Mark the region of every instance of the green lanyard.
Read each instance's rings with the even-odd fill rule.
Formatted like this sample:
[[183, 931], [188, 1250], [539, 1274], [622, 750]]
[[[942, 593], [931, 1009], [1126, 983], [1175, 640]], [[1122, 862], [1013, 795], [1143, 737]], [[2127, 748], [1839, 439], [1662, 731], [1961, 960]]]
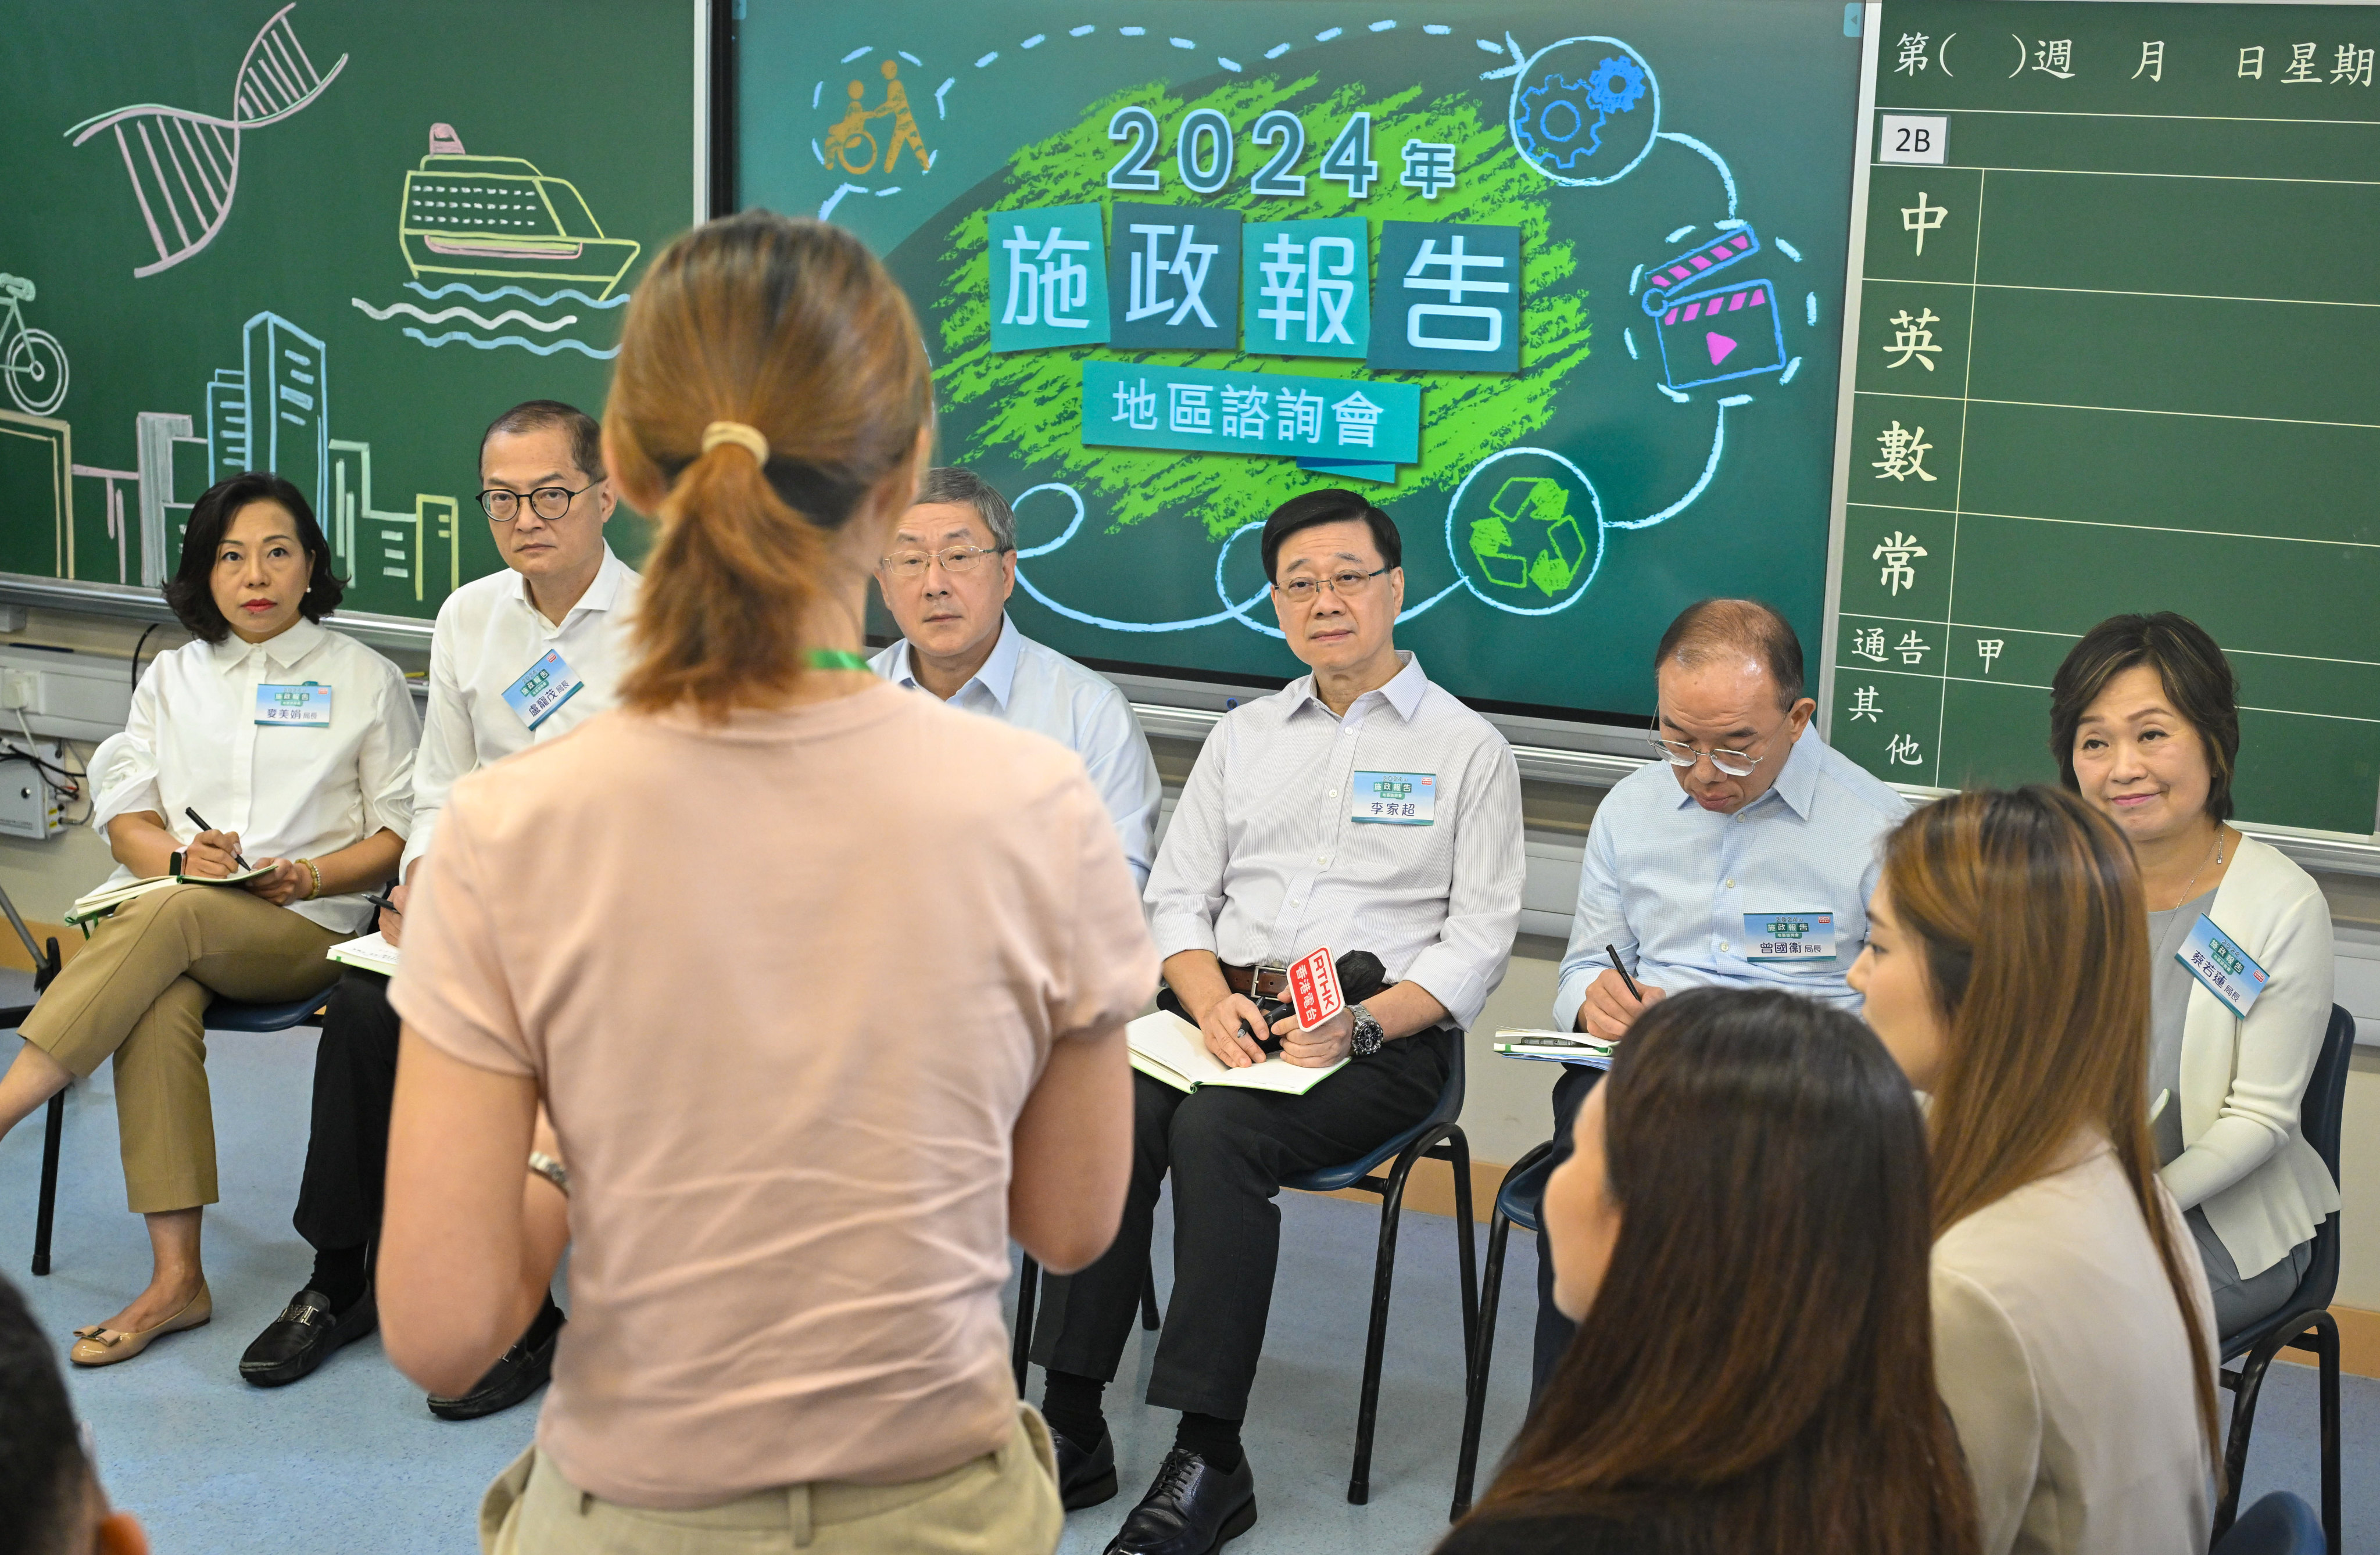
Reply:
[[870, 671], [872, 667], [868, 658], [861, 654], [845, 650], [814, 650], [808, 653], [808, 662], [813, 668], [832, 670]]

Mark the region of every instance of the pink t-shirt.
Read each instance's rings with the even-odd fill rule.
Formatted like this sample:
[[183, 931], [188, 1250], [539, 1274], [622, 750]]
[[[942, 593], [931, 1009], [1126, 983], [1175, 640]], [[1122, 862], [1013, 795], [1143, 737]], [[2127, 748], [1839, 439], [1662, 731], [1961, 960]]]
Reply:
[[393, 1002], [411, 1028], [463, 1063], [539, 1079], [572, 1173], [570, 1312], [537, 1439], [577, 1488], [627, 1505], [686, 1509], [806, 1480], [898, 1483], [943, 1472], [1007, 1440], [1016, 1402], [1002, 1315], [1013, 1127], [1053, 1043], [1112, 1030], [1142, 1008], [1156, 985], [1157, 961], [1113, 828], [1076, 755], [1053, 742], [887, 686], [813, 707], [737, 716], [724, 727], [613, 711], [457, 784], [414, 893]]

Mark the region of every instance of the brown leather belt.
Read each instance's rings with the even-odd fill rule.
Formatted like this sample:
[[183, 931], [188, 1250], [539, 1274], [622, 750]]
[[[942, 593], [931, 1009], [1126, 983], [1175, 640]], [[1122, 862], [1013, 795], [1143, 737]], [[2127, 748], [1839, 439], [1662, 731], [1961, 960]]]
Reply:
[[1285, 998], [1288, 987], [1287, 967], [1277, 965], [1249, 966], [1220, 964], [1226, 982], [1232, 991], [1249, 997], [1279, 1000]]

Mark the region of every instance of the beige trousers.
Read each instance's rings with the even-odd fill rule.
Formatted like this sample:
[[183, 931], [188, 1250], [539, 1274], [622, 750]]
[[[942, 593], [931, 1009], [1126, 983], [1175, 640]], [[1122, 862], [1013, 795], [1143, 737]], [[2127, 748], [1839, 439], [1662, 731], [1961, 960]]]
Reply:
[[607, 1502], [574, 1488], [541, 1452], [532, 1446], [490, 1486], [480, 1509], [480, 1548], [484, 1555], [771, 1555], [799, 1550], [841, 1555], [1044, 1555], [1055, 1549], [1063, 1524], [1049, 1428], [1031, 1405], [1020, 1404], [1014, 1431], [1002, 1449], [929, 1479], [882, 1486], [829, 1482], [784, 1487], [695, 1511], [650, 1511]]
[[129, 1209], [140, 1213], [177, 1210], [217, 1201], [215, 1147], [205, 1059], [204, 1012], [216, 995], [247, 1002], [287, 1002], [328, 989], [341, 970], [322, 953], [350, 935], [330, 930], [238, 887], [179, 885], [136, 897], [94, 927], [90, 942], [42, 995], [20, 1027], [23, 1038], [85, 1078], [112, 1052], [122, 1157]]

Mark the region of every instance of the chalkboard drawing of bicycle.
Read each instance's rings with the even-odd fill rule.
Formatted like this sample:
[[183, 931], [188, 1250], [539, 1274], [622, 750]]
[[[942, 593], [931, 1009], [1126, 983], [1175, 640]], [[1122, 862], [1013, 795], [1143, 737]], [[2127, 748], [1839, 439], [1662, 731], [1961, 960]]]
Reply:
[[888, 117], [893, 120], [889, 146], [883, 148], [882, 172], [889, 176], [902, 150], [909, 149], [921, 173], [929, 169], [930, 158], [912, 114], [906, 93], [897, 76], [897, 62], [887, 59], [881, 67], [886, 81], [886, 97], [874, 108], [864, 107], [865, 84], [856, 79], [848, 84], [845, 115], [830, 128], [822, 155], [827, 167], [855, 176], [867, 174], [876, 167], [880, 144], [866, 127], [870, 120]]
[[67, 355], [56, 338], [45, 331], [27, 327], [21, 317], [21, 304], [33, 300], [37, 289], [30, 280], [0, 273], [0, 374], [6, 375], [9, 395], [28, 415], [45, 416], [60, 406], [68, 389], [69, 368]]

